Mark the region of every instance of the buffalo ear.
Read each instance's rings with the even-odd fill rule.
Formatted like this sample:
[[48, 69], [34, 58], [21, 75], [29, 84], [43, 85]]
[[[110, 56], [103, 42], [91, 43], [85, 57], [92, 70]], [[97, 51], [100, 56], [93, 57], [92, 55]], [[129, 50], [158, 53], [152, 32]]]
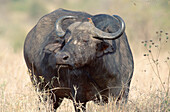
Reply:
[[114, 52], [115, 51], [113, 47], [111, 47], [113, 46], [106, 42], [102, 42], [98, 44], [97, 45], [97, 57], [99, 57], [105, 54]]

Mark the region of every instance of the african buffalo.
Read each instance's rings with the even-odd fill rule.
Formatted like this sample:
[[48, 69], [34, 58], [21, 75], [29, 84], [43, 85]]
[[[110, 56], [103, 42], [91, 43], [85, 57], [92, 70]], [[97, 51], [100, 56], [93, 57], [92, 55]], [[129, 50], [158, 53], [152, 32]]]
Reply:
[[113, 96], [117, 100], [123, 101], [127, 101], [131, 79], [133, 74], [134, 64], [132, 55], [125, 32], [125, 23], [120, 17], [116, 15], [112, 16], [104, 14], [93, 15], [83, 12], [78, 12], [61, 9], [59, 9], [42, 17], [34, 27], [28, 34], [25, 41], [24, 48], [24, 56], [28, 69], [32, 72], [31, 79], [33, 83], [40, 91], [47, 90], [52, 93], [51, 98], [53, 101], [54, 110], [58, 108], [63, 98], [65, 97], [73, 100], [74, 106], [76, 111], [80, 111], [77, 108], [77, 102], [83, 103], [82, 109], [85, 110], [85, 106], [87, 101], [94, 100], [101, 100], [107, 103], [109, 95]]

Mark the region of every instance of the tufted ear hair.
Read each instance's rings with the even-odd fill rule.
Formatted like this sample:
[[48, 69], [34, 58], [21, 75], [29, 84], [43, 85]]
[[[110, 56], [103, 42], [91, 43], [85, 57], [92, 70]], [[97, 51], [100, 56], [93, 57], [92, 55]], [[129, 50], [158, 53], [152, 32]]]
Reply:
[[106, 42], [102, 41], [102, 42], [97, 44], [97, 57], [100, 57], [104, 55], [104, 54], [113, 53], [115, 50], [112, 45]]

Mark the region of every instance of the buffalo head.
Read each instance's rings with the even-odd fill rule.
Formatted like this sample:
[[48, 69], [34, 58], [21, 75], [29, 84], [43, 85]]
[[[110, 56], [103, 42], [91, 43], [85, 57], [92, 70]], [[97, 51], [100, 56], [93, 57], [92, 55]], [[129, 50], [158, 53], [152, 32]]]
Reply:
[[118, 16], [114, 15], [115, 16], [110, 16], [111, 18], [115, 18], [118, 20], [119, 24], [119, 30], [113, 33], [105, 32], [97, 28], [93, 23], [94, 22], [75, 22], [70, 25], [66, 30], [67, 31], [63, 31], [61, 23], [66, 19], [75, 19], [78, 17], [72, 16], [64, 16], [59, 18], [56, 22], [56, 34], [58, 37], [59, 38], [63, 38], [64, 40], [63, 44], [60, 50], [56, 53], [50, 58], [54, 58], [51, 60], [57, 64], [55, 65], [66, 65], [70, 66], [74, 68], [78, 68], [90, 63], [91, 62], [98, 57], [100, 57], [105, 54], [110, 53], [114, 51], [114, 49], [111, 44], [105, 41], [106, 40], [113, 40], [119, 38], [124, 32], [125, 28], [125, 24], [123, 20]]

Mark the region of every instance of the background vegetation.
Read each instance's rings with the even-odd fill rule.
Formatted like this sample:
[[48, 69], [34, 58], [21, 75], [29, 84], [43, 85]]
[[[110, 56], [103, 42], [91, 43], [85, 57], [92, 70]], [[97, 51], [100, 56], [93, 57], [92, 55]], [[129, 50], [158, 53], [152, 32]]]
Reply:
[[[92, 103], [93, 102], [88, 103], [88, 112], [121, 111], [170, 111], [167, 107], [170, 107], [169, 92], [169, 81], [170, 71], [169, 65], [170, 49], [169, 39], [165, 39], [169, 36], [164, 33], [170, 33], [170, 24], [169, 20], [170, 16], [170, 0], [49, 0], [51, 1], [43, 0], [0, 0], [0, 112], [9, 112], [14, 111], [18, 112], [23, 111], [33, 112], [38, 111], [38, 106], [41, 107], [41, 111], [46, 111], [50, 108], [50, 104], [45, 104], [45, 106], [40, 104], [36, 95], [37, 93], [33, 91], [27, 71], [23, 56], [23, 48], [24, 40], [27, 34], [42, 16], [59, 8], [63, 8], [67, 9], [87, 12], [96, 15], [94, 14], [104, 13], [113, 15], [114, 14], [120, 15], [124, 20], [126, 24], [126, 30], [131, 48], [134, 56], [135, 64], [135, 68], [128, 104], [119, 108], [115, 107], [112, 101], [107, 105], [103, 106], [98, 106]], [[58, 111], [67, 111], [69, 112], [73, 110], [73, 107], [70, 100], [65, 100]], [[153, 44], [150, 40], [154, 41], [154, 45], [158, 45], [158, 47], [153, 46], [149, 46]], [[163, 39], [160, 42], [159, 38]]]

